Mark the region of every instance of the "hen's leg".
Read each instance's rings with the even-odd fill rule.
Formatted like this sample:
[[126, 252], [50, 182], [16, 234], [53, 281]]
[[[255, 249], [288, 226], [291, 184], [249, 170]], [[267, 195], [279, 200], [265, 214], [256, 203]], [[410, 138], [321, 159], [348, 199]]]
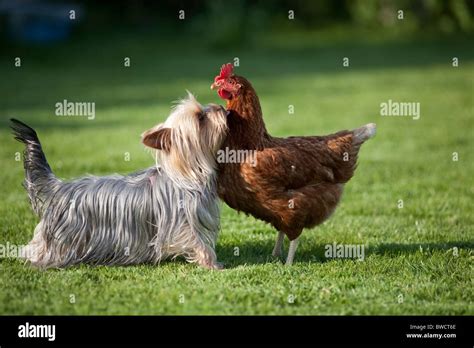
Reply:
[[277, 238], [272, 254], [273, 257], [280, 257], [282, 253], [282, 250], [284, 238], [285, 234], [283, 232], [279, 231], [278, 232]]
[[296, 250], [298, 245], [299, 239], [300, 238], [293, 239], [290, 243], [287, 259], [286, 264], [288, 266], [292, 265]]

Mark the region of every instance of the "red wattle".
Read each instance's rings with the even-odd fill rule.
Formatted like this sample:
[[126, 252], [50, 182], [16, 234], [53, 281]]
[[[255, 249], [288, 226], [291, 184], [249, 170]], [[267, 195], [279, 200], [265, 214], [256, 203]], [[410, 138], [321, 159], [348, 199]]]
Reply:
[[219, 89], [218, 91], [218, 95], [223, 99], [225, 100], [230, 99], [231, 99], [231, 93], [223, 89]]

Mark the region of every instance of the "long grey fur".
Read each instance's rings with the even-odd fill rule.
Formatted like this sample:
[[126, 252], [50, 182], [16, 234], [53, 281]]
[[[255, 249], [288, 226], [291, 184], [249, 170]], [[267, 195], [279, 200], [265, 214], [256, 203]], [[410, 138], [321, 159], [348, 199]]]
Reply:
[[190, 189], [185, 185], [176, 185], [176, 178], [170, 178], [161, 165], [126, 176], [115, 175], [102, 177], [88, 176], [69, 182], [61, 181], [54, 176], [44, 154], [36, 132], [31, 128], [18, 120], [12, 119], [12, 129], [16, 139], [26, 144], [24, 156], [25, 176], [25, 185], [34, 210], [42, 219], [35, 229], [33, 240], [24, 248], [22, 256], [38, 267], [65, 267], [80, 263], [116, 265], [124, 265], [144, 263], [157, 263], [166, 258], [182, 255], [190, 262], [197, 262], [205, 267], [218, 268], [214, 249], [219, 227], [219, 203], [217, 195], [215, 171], [208, 173], [205, 182]]

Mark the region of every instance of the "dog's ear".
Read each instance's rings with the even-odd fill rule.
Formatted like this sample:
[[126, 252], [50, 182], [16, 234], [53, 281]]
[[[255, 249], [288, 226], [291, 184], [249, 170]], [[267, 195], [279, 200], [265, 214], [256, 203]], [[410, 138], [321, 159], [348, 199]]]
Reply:
[[142, 135], [142, 143], [147, 146], [155, 149], [160, 150], [169, 151], [171, 147], [171, 136], [172, 128], [156, 127], [146, 131]]

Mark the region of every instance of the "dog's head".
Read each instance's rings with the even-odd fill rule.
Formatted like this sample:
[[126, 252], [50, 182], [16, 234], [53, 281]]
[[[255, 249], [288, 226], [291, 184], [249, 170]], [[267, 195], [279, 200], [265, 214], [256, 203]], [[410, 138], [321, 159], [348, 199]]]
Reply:
[[158, 156], [165, 170], [180, 174], [189, 179], [198, 180], [206, 178], [216, 170], [216, 155], [224, 140], [227, 130], [227, 112], [223, 107], [215, 104], [201, 105], [189, 91], [188, 96], [175, 106], [166, 121], [143, 133], [142, 138], [143, 144], [158, 151]]

